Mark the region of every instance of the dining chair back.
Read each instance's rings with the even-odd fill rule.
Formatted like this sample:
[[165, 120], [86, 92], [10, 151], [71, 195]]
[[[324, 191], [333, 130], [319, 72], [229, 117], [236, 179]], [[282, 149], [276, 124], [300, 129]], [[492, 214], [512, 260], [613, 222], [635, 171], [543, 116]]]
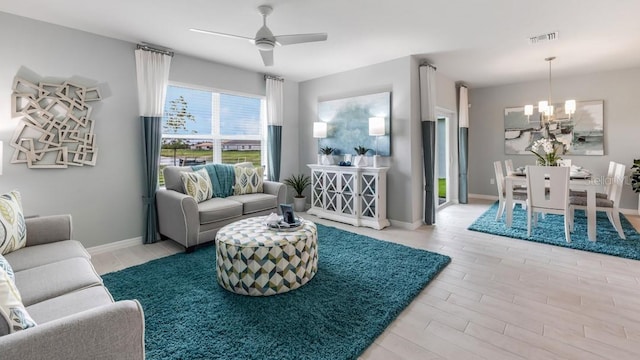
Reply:
[[564, 167], [568, 167], [570, 168], [572, 164], [572, 160], [570, 159], [558, 159], [557, 162], [558, 166]]
[[497, 187], [498, 193], [499, 205], [496, 217], [497, 222], [502, 216], [504, 212], [505, 203], [506, 191], [511, 191], [512, 193], [514, 206], [519, 203], [523, 206], [526, 204], [526, 194], [521, 192], [514, 192], [513, 189], [506, 189], [504, 173], [502, 167], [502, 161], [495, 161], [494, 164], [495, 179]]
[[505, 170], [507, 175], [509, 175], [513, 174], [514, 170], [513, 162], [512, 159], [507, 159], [504, 161], [505, 165]]
[[616, 167], [619, 164], [613, 161], [610, 161], [606, 179], [605, 180], [605, 185], [604, 194], [606, 194], [607, 198], [610, 198], [611, 194], [612, 184], [614, 180], [615, 173]]
[[526, 170], [527, 182], [527, 216], [528, 236], [531, 236], [532, 226], [532, 221], [537, 222], [537, 213], [547, 213], [564, 215], [565, 233], [565, 238], [567, 242], [571, 242], [570, 234], [569, 213], [569, 178], [570, 168], [566, 167], [540, 166], [527, 166]]

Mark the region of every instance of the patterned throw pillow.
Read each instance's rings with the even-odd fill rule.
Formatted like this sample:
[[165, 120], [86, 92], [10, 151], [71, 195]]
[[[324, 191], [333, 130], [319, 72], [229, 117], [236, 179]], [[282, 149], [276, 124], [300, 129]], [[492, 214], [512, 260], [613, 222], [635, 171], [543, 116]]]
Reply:
[[193, 172], [181, 172], [181, 178], [186, 194], [194, 198], [198, 203], [212, 198], [213, 194], [212, 184], [210, 178], [206, 169], [201, 169]]
[[19, 249], [26, 245], [26, 226], [21, 204], [21, 200], [20, 193], [15, 190], [0, 196], [0, 254], [6, 254]]
[[235, 176], [234, 195], [238, 195], [256, 193], [263, 193], [263, 168], [261, 167], [256, 168], [252, 167], [234, 166]]
[[7, 274], [10, 279], [15, 283], [15, 275], [13, 270], [10, 264], [6, 259], [4, 256], [0, 255], [0, 269], [4, 270]]
[[22, 303], [20, 295], [15, 285], [4, 270], [0, 269], [0, 313], [2, 317], [0, 321], [4, 321], [8, 324], [9, 332], [10, 333], [36, 326], [35, 321], [30, 316]]

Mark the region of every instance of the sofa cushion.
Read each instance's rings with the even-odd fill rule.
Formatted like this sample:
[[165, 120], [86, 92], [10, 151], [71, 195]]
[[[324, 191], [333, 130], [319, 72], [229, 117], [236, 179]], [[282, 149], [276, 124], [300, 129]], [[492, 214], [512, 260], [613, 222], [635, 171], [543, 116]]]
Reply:
[[250, 167], [238, 166], [234, 166], [235, 176], [234, 195], [239, 195], [255, 193], [263, 193], [263, 168], [261, 167], [256, 168]]
[[113, 299], [107, 289], [102, 286], [96, 286], [76, 291], [34, 304], [28, 307], [27, 310], [32, 317], [38, 324], [42, 324], [54, 320], [93, 308], [113, 303]]
[[19, 250], [6, 255], [5, 256], [16, 272], [35, 267], [71, 258], [80, 257], [90, 259], [90, 255], [79, 241], [75, 240], [65, 240], [34, 246], [28, 246]]
[[102, 280], [95, 271], [92, 265], [87, 258], [77, 257], [24, 270], [15, 272], [16, 278], [16, 285], [20, 290], [22, 297], [23, 303], [27, 306], [53, 298], [74, 291], [98, 285], [102, 285]]
[[277, 209], [277, 196], [269, 194], [261, 193], [254, 193], [256, 194], [235, 195], [227, 198], [227, 199], [236, 201], [242, 203], [243, 207], [243, 214], [250, 214], [256, 212], [272, 209]]
[[198, 204], [200, 224], [205, 224], [240, 216], [242, 215], [243, 207], [242, 203], [237, 201], [229, 200], [229, 198], [213, 198]]
[[35, 326], [36, 324], [27, 311], [22, 303], [20, 294], [16, 286], [5, 271], [0, 269], [0, 336], [29, 328]]
[[181, 172], [181, 180], [186, 194], [194, 198], [198, 203], [212, 198], [213, 194], [212, 183], [207, 171], [203, 169], [191, 172]]
[[0, 195], [0, 226], [3, 230], [0, 234], [0, 254], [6, 254], [19, 249], [26, 245], [26, 227], [22, 209], [20, 193], [14, 190], [8, 193]]

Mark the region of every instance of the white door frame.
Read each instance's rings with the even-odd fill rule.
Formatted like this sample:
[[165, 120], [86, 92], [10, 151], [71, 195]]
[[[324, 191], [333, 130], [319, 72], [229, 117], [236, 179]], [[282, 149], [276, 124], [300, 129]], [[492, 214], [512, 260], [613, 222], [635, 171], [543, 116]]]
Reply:
[[[446, 154], [447, 162], [446, 166], [447, 178], [447, 199], [445, 203], [436, 208], [441, 208], [451, 204], [459, 202], [458, 179], [459, 172], [458, 167], [458, 124], [457, 113], [452, 110], [436, 106], [436, 118], [448, 118], [447, 124], [446, 135], [449, 145], [446, 150]], [[435, 177], [434, 182], [436, 187], [438, 183], [438, 176], [437, 172], [433, 172]], [[434, 201], [438, 201], [438, 192], [434, 190], [435, 196]], [[438, 168], [437, 155], [435, 167]], [[436, 150], [438, 146], [436, 136]]]

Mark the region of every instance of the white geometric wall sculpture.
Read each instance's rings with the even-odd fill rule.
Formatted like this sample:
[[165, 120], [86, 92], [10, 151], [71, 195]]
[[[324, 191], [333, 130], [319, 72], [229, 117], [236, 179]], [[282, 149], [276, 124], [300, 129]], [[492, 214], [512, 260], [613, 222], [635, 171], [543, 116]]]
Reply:
[[65, 81], [61, 84], [42, 82], [36, 84], [20, 78], [16, 77], [13, 84], [12, 105], [12, 117], [23, 116], [14, 133], [10, 144], [15, 150], [11, 163], [26, 163], [29, 168], [66, 168], [70, 166], [79, 166], [88, 165], [95, 166], [97, 157], [96, 137], [94, 133], [94, 121], [90, 119], [92, 108], [87, 102], [102, 100], [98, 88], [89, 88]]

